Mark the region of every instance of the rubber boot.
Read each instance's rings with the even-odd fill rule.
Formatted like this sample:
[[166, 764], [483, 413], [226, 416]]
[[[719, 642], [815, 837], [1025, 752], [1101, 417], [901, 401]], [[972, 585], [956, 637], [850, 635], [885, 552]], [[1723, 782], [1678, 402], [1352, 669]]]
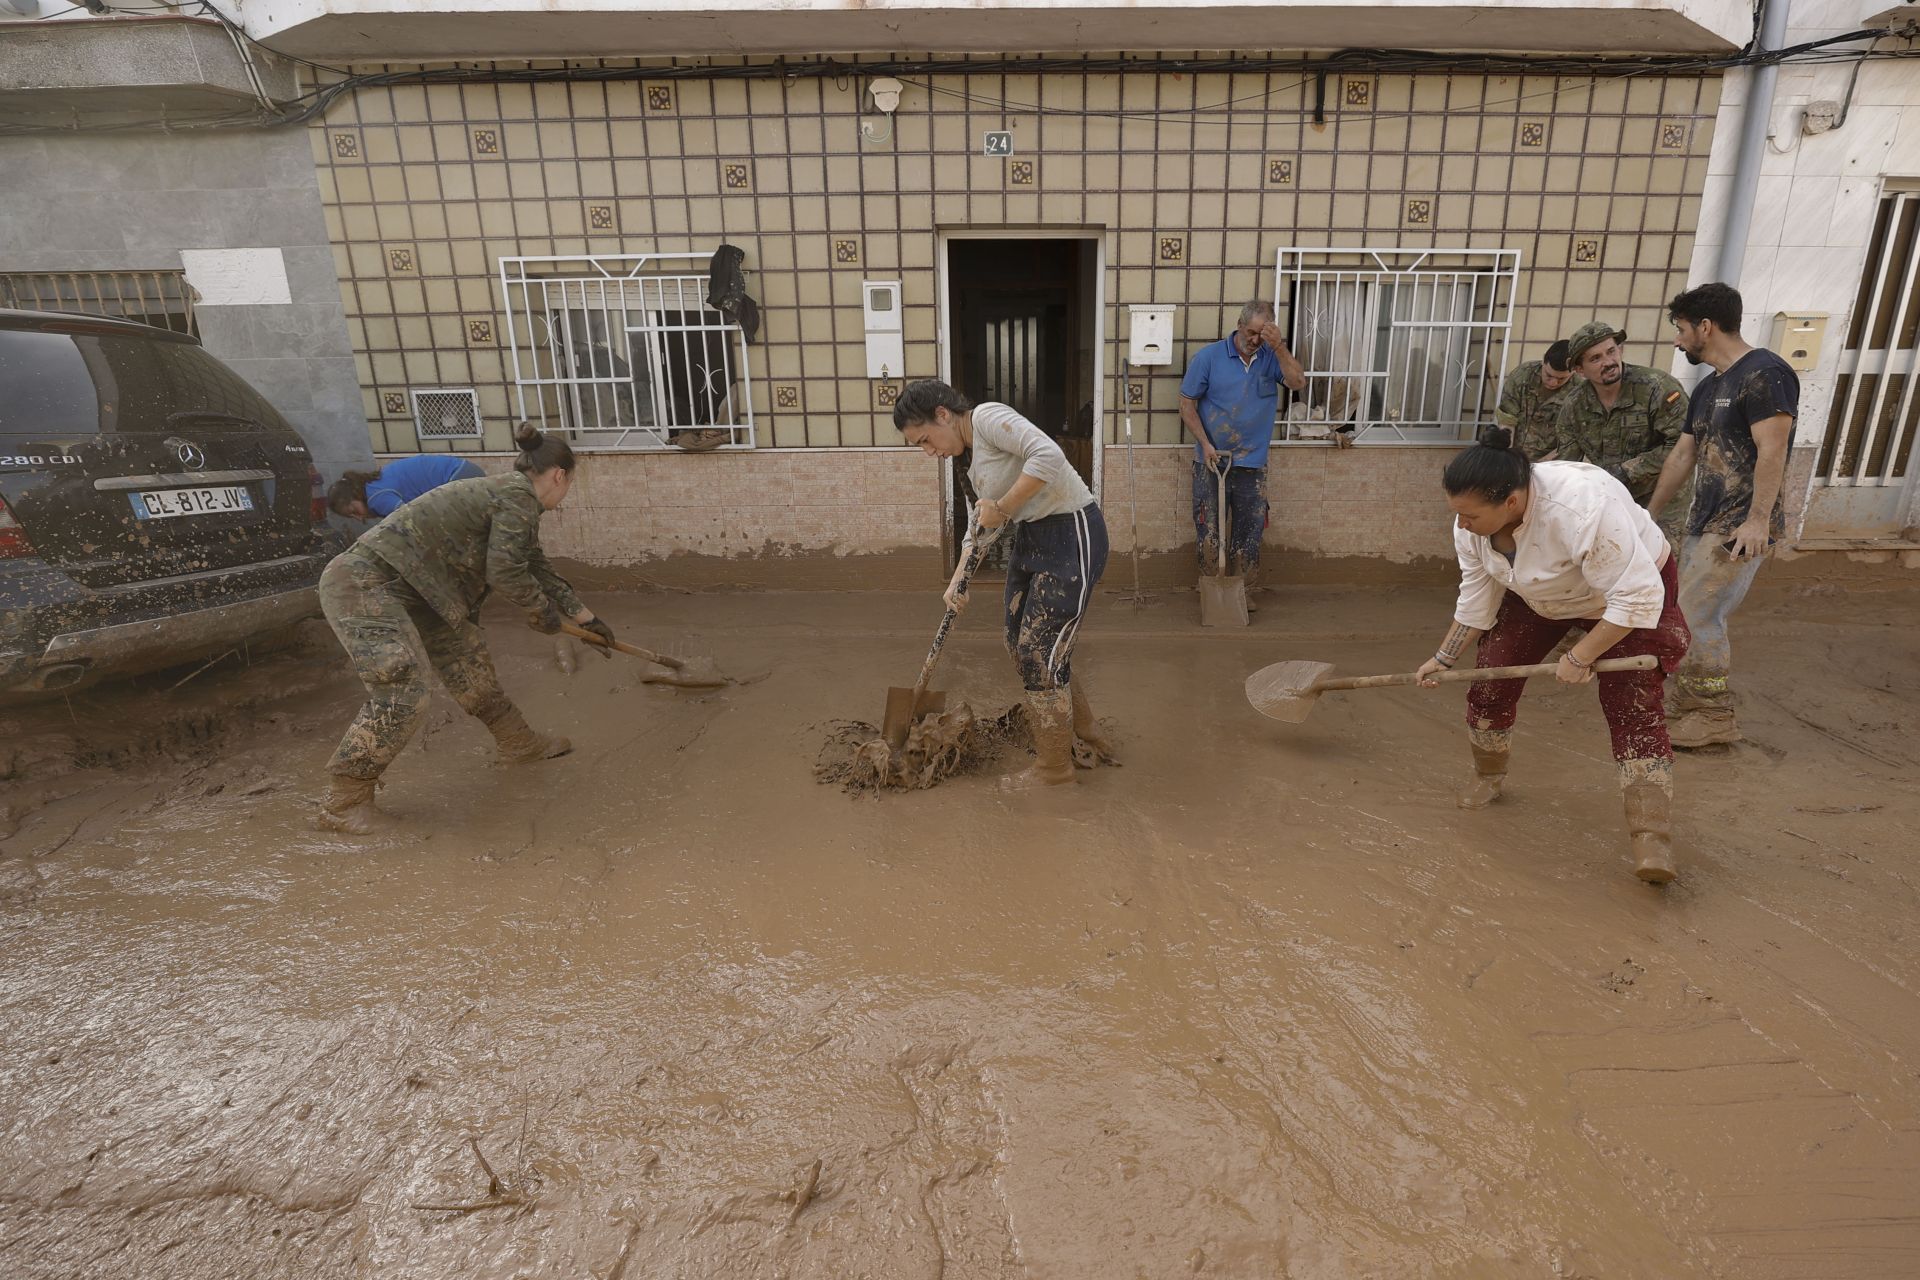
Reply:
[[354, 835], [370, 834], [385, 819], [373, 803], [379, 778], [363, 779], [330, 774], [331, 784], [329, 793], [322, 803], [314, 825], [320, 830], [341, 832]]
[[1474, 766], [1474, 775], [1456, 801], [1461, 809], [1476, 810], [1486, 808], [1500, 797], [1510, 758], [1511, 731], [1470, 729], [1470, 743]]
[[1002, 789], [1018, 791], [1053, 785], [1068, 784], [1075, 781], [1075, 768], [1072, 755], [1073, 725], [1072, 695], [1068, 687], [1027, 693], [1027, 704], [1034, 740], [1036, 759], [1032, 766], [1003, 778]]
[[[1074, 738], [1088, 749], [1092, 758], [1081, 767], [1092, 767], [1097, 764], [1118, 764], [1112, 743], [1102, 730], [1091, 708], [1081, 683], [1073, 682], [1069, 686], [1071, 691], [1072, 731]], [[1075, 763], [1080, 764], [1081, 751], [1075, 750]]]
[[505, 764], [521, 764], [565, 755], [572, 750], [570, 741], [562, 736], [541, 734], [531, 729], [517, 708], [509, 708], [506, 712], [486, 726], [495, 738], [498, 761]]
[[1668, 884], [1676, 875], [1671, 839], [1670, 808], [1670, 782], [1643, 780], [1646, 775], [1629, 773], [1630, 766], [1655, 764], [1666, 765], [1665, 775], [1670, 779], [1670, 763], [1629, 761], [1623, 763], [1622, 792], [1632, 854], [1635, 860], [1635, 875], [1643, 881], [1654, 884]]
[[1668, 728], [1671, 743], [1675, 748], [1694, 749], [1715, 745], [1738, 743], [1743, 740], [1732, 708], [1694, 707], [1669, 717]]

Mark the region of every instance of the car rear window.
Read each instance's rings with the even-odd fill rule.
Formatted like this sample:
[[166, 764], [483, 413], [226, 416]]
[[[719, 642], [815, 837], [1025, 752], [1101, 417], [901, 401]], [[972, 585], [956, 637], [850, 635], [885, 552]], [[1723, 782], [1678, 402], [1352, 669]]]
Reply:
[[55, 436], [127, 433], [172, 433], [193, 425], [194, 417], [236, 419], [262, 424], [280, 425], [280, 416], [262, 396], [198, 345], [126, 335], [67, 334], [0, 330], [0, 434]]

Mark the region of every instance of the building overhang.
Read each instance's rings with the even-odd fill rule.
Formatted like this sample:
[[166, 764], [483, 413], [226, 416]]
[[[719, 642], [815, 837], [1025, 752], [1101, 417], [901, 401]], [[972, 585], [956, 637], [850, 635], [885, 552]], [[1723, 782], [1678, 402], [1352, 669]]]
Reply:
[[253, 35], [292, 55], [337, 64], [710, 55], [976, 53], [1389, 48], [1480, 53], [1674, 54], [1725, 54], [1741, 48], [1753, 31], [1752, 9], [1742, 0], [1588, 0], [1584, 3], [1492, 2], [1473, 4], [1431, 0], [1372, 5], [1302, 0], [1280, 7], [1263, 0], [1138, 3], [1086, 0], [973, 3], [968, 0], [793, 0], [729, 4], [706, 0], [605, 0], [568, 4], [544, 0], [247, 0], [244, 19]]
[[290, 100], [300, 93], [293, 64], [250, 45], [246, 57], [226, 29], [212, 19], [170, 16], [129, 16], [83, 21], [0, 22], [0, 118], [10, 123], [98, 123], [122, 114], [173, 115], [186, 119], [258, 108], [262, 95], [274, 102]]

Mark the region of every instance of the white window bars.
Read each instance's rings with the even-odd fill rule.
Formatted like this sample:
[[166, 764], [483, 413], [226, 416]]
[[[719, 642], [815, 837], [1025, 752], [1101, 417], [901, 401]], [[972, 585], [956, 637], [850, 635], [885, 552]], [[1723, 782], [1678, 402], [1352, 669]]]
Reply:
[[741, 326], [706, 303], [706, 253], [660, 253], [577, 257], [502, 257], [500, 266], [518, 416], [563, 429], [578, 448], [636, 450], [668, 447], [680, 431], [726, 431], [723, 447], [753, 447], [755, 440], [747, 346]]
[[1518, 249], [1389, 249], [1285, 247], [1277, 252], [1275, 287], [1276, 321], [1306, 371], [1306, 390], [1284, 396], [1279, 414], [1283, 440], [1317, 438], [1350, 427], [1357, 441], [1455, 443], [1473, 438], [1495, 412], [1508, 355], [1510, 322], [1520, 260]]
[[1885, 195], [1839, 365], [1836, 388], [1819, 456], [1816, 483], [1830, 487], [1903, 488], [1909, 485], [1920, 411], [1915, 389], [1920, 386], [1920, 192], [1902, 191]]

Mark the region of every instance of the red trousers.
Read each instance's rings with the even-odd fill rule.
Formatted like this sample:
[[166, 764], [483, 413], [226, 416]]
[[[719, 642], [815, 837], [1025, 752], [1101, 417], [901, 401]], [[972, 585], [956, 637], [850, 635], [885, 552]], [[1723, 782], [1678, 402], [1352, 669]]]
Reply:
[[[1679, 605], [1676, 556], [1670, 553], [1661, 574], [1666, 599], [1656, 626], [1634, 629], [1603, 656], [1611, 659], [1653, 653], [1661, 662], [1654, 670], [1603, 673], [1596, 676], [1601, 706], [1608, 722], [1615, 760], [1672, 758], [1662, 691], [1665, 676], [1676, 670], [1692, 639]], [[1588, 630], [1598, 619], [1546, 619], [1535, 612], [1516, 592], [1507, 591], [1493, 626], [1479, 641], [1476, 665], [1480, 668], [1540, 663], [1570, 629]], [[1483, 730], [1508, 730], [1514, 725], [1525, 679], [1472, 683], [1467, 698], [1468, 725]]]

